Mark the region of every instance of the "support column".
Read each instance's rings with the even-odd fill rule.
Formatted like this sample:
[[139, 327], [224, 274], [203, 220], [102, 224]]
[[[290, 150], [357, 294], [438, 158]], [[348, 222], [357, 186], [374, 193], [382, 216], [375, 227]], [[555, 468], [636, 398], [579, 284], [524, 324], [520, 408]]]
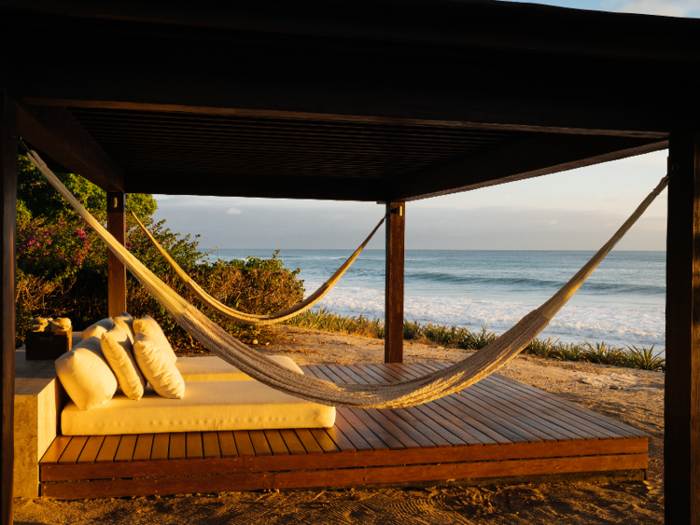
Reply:
[[[126, 272], [125, 266], [110, 251], [108, 255], [108, 308], [109, 316], [116, 317], [126, 310], [126, 297], [127, 293]], [[124, 192], [107, 192], [107, 216], [108, 230], [121, 244], [125, 244], [126, 233], [125, 196]]]
[[691, 525], [700, 525], [700, 135], [694, 136], [672, 136], [669, 147], [669, 166], [674, 168], [668, 191], [666, 341], [665, 433], [664, 450], [665, 476], [665, 509], [666, 523], [683, 523]]
[[0, 325], [2, 344], [1, 372], [3, 386], [0, 390], [2, 410], [2, 429], [0, 436], [1, 472], [0, 470], [1, 490], [0, 524], [5, 525], [13, 523], [13, 480], [14, 458], [14, 410], [15, 376], [15, 244], [16, 218], [17, 166], [17, 144], [16, 139], [18, 119], [17, 106], [6, 96], [0, 94], [0, 167], [2, 171], [2, 197], [0, 201], [0, 230], [2, 234], [2, 258], [0, 262]]
[[405, 226], [405, 202], [393, 202], [387, 203], [386, 238], [386, 264], [385, 287], [385, 363], [403, 363], [403, 331], [404, 309], [404, 256]]

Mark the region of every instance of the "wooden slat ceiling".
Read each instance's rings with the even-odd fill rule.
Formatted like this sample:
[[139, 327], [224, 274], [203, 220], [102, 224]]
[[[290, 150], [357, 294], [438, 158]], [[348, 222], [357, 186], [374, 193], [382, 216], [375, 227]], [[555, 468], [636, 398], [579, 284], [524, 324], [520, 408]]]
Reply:
[[172, 172], [196, 174], [228, 174], [232, 176], [299, 175], [326, 177], [388, 178], [478, 155], [518, 142], [534, 133], [492, 131], [367, 123], [347, 123], [204, 115], [158, 112], [71, 108], [71, 112], [83, 127], [125, 172]]

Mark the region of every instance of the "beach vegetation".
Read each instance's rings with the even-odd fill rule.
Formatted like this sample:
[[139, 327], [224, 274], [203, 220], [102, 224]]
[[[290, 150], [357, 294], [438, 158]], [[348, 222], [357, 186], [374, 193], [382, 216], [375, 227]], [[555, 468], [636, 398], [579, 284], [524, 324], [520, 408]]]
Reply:
[[[654, 345], [650, 348], [629, 345], [621, 348], [610, 346], [604, 342], [563, 343], [550, 337], [546, 339], [535, 338], [521, 353], [544, 358], [565, 361], [583, 362], [656, 371], [665, 371], [665, 360], [660, 353], [654, 353]], [[479, 350], [497, 339], [497, 335], [489, 331], [486, 326], [474, 332], [468, 328], [404, 320], [404, 339], [428, 344], [433, 343], [443, 346], [471, 350]], [[322, 308], [315, 310], [309, 310], [285, 323], [294, 326], [371, 337], [384, 338], [384, 323], [379, 319], [370, 319], [363, 317], [342, 316]]]
[[[16, 345], [21, 345], [32, 317], [69, 317], [76, 332], [107, 316], [107, 249], [98, 237], [48, 183], [44, 177], [24, 156], [19, 156], [17, 212], [17, 232]], [[288, 308], [300, 301], [304, 293], [303, 282], [297, 278], [299, 271], [285, 268], [276, 251], [269, 259], [249, 257], [244, 260], [222, 261], [211, 257], [211, 253], [198, 250], [198, 236], [182, 235], [169, 229], [164, 221], [157, 221], [152, 217], [158, 205], [151, 195], [131, 194], [126, 198], [125, 209], [134, 211], [157, 239], [184, 270], [209, 293], [227, 306], [255, 314], [265, 314]], [[202, 349], [149, 294], [132, 275], [128, 275], [127, 310], [134, 316], [150, 315], [157, 320], [175, 348]], [[181, 281], [174, 276], [167, 263], [128, 213], [126, 247], [153, 272], [188, 301], [196, 301]], [[58, 177], [85, 207], [102, 223], [106, 225], [106, 192], [78, 175], [58, 173]], [[210, 312], [209, 317], [234, 335], [245, 340], [259, 336], [261, 329], [235, 323]]]

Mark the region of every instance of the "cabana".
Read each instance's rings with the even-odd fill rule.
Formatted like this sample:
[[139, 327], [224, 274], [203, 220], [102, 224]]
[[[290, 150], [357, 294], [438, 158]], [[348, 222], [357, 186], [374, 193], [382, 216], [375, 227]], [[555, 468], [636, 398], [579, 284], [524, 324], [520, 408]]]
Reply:
[[[667, 523], [700, 523], [700, 403], [696, 377], [700, 377], [698, 290], [700, 191], [700, 80], [700, 21], [576, 10], [485, 0], [374, 0], [230, 2], [220, 6], [103, 2], [0, 0], [0, 151], [3, 174], [1, 314], [2, 332], [2, 523], [12, 523], [14, 360], [14, 246], [17, 140], [20, 135], [54, 165], [79, 173], [108, 192], [108, 230], [124, 240], [124, 193], [378, 201], [391, 211], [386, 227], [386, 368], [349, 371], [319, 368], [308, 372], [336, 381], [387, 381], [419, 372], [400, 365], [402, 357], [404, 226], [408, 201], [524, 179], [668, 148], [670, 165], [676, 168], [668, 192], [667, 297], [667, 363], [665, 465]], [[369, 479], [355, 471], [357, 483], [420, 479], [427, 467], [389, 467], [375, 455], [333, 456], [326, 469], [383, 464], [380, 477]], [[121, 313], [126, 303], [126, 273], [117, 259], [109, 257], [109, 314]], [[447, 468], [449, 453], [438, 448], [430, 471], [444, 479], [471, 476], [474, 471]], [[242, 454], [241, 467], [252, 471], [277, 457]], [[108, 478], [137, 478], [136, 466], [107, 472]], [[221, 475], [201, 490], [232, 490]], [[315, 441], [326, 453], [339, 444], [330, 436]], [[406, 466], [415, 452], [407, 451], [392, 464]], [[575, 409], [554, 398], [546, 400], [563, 411]], [[601, 429], [616, 434], [613, 422], [598, 420]], [[274, 477], [257, 471], [260, 487]], [[223, 441], [216, 461], [223, 462]], [[51, 473], [60, 477], [60, 462]]]

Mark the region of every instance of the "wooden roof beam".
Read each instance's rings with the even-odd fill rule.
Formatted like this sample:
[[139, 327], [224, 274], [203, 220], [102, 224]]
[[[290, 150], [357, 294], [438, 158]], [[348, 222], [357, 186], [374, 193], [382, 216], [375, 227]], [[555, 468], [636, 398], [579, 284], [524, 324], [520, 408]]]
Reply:
[[465, 191], [583, 167], [668, 148], [668, 140], [660, 141], [621, 137], [581, 135], [541, 135], [534, 138], [473, 158], [469, 158], [444, 166], [408, 174], [395, 181], [391, 199], [398, 200], [415, 200]]
[[383, 200], [388, 188], [386, 180], [366, 177], [321, 177], [302, 174], [296, 175], [268, 175], [237, 173], [213, 173], [209, 174], [165, 171], [161, 172], [148, 172], [130, 171], [126, 173], [125, 191], [129, 193], [165, 193], [171, 195], [195, 195], [208, 196], [330, 200], [349, 201], [376, 201]]
[[34, 147], [67, 169], [82, 176], [107, 191], [124, 191], [124, 175], [121, 169], [100, 147], [87, 133], [67, 109], [59, 107], [48, 107], [19, 104], [19, 134]]

